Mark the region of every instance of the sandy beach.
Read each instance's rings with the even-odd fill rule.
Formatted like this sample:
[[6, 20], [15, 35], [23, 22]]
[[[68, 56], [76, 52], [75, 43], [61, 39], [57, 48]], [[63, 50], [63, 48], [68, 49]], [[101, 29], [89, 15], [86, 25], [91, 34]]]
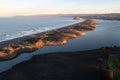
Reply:
[[12, 59], [16, 57], [22, 53], [27, 52], [31, 52], [39, 49], [44, 47], [45, 46], [50, 46], [63, 45], [67, 43], [69, 39], [74, 39], [80, 36], [84, 36], [86, 33], [86, 31], [90, 31], [95, 29], [96, 25], [96, 21], [92, 20], [86, 20], [81, 23], [79, 23], [63, 27], [63, 28], [47, 31], [48, 32], [39, 33], [27, 36], [22, 37], [7, 41], [0, 42], [0, 61], [2, 61]]
[[0, 0], [0, 58], [0, 80], [120, 80], [120, 0]]

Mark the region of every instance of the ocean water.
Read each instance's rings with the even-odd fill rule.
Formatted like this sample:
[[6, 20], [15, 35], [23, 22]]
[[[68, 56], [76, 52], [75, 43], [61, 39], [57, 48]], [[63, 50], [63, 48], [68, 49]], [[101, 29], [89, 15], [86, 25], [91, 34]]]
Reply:
[[98, 24], [95, 30], [87, 32], [85, 36], [79, 37], [78, 38], [73, 40], [69, 40], [67, 44], [66, 45], [56, 46], [46, 46], [43, 48], [38, 50], [31, 53], [24, 53], [17, 57], [17, 58], [7, 61], [0, 62], [0, 73], [10, 69], [11, 68], [15, 65], [21, 62], [31, 59], [31, 57], [35, 55], [48, 53], [53, 52], [74, 51], [78, 51], [87, 50], [99, 48], [102, 46], [111, 46], [115, 45], [120, 46], [120, 21], [104, 20], [97, 20]]
[[10, 40], [11, 39], [19, 37], [28, 35], [36, 33], [43, 32], [45, 31], [54, 29], [62, 27], [73, 24], [77, 23], [83, 20], [79, 20], [77, 21], [72, 18], [74, 17], [55, 17], [53, 18], [0, 18], [0, 41]]

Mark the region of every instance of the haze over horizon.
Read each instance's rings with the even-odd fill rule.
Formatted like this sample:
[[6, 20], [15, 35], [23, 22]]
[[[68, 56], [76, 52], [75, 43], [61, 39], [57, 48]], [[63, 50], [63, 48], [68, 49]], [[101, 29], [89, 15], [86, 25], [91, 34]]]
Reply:
[[81, 0], [0, 0], [0, 17], [10, 17], [15, 16], [28, 15], [45, 14], [92, 14], [109, 13], [120, 13], [120, 0], [83, 0], [85, 1]]

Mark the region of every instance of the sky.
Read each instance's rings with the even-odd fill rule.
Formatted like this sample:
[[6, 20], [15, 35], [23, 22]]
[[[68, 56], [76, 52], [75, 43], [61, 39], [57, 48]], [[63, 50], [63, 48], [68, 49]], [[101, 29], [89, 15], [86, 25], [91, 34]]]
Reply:
[[7, 17], [23, 15], [27, 15], [44, 14], [92, 14], [109, 13], [120, 13], [120, 0], [0, 0], [0, 17]]

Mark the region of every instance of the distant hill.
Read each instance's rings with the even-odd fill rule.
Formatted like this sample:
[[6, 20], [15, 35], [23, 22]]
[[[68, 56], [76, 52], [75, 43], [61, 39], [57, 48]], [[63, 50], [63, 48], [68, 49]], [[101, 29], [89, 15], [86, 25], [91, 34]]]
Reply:
[[120, 13], [112, 13], [110, 14], [100, 14], [88, 15], [80, 16], [83, 18], [98, 19], [109, 20], [120, 20]]
[[82, 18], [94, 19], [98, 19], [111, 20], [120, 20], [120, 13], [112, 13], [108, 14], [49, 14], [51, 15], [43, 14], [32, 15], [26, 16], [13, 16], [16, 17], [71, 17], [80, 16]]

